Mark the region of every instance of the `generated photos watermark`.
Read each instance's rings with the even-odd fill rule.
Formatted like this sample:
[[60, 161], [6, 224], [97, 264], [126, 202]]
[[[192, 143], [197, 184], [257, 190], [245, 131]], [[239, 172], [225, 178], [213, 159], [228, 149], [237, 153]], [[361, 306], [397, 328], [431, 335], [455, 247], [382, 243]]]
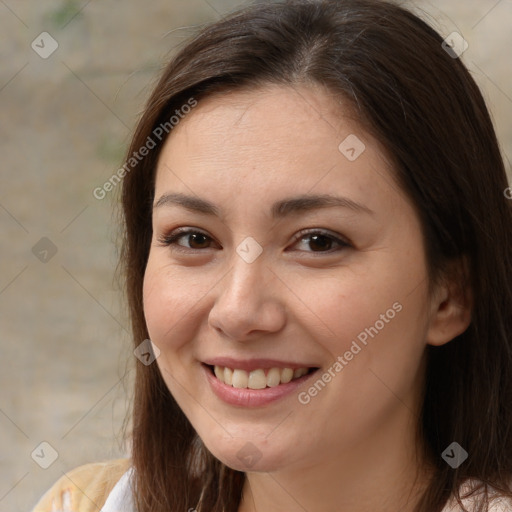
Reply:
[[454, 469], [458, 467], [467, 459], [469, 455], [467, 451], [458, 443], [454, 441], [444, 450], [441, 456], [445, 461], [450, 466]]
[[[309, 404], [314, 397], [325, 388], [328, 383], [339, 374], [368, 343], [370, 337], [373, 339], [397, 314], [402, 311], [403, 307], [401, 303], [395, 302], [385, 313], [380, 315], [378, 320], [371, 326], [366, 328], [357, 335], [357, 340], [353, 340], [349, 350], [345, 351], [343, 355], [339, 355], [334, 363], [305, 391], [301, 391], [298, 395], [298, 401], [303, 405]], [[364, 346], [362, 348], [359, 343]]]
[[42, 32], [33, 40], [31, 44], [31, 48], [43, 59], [47, 59], [58, 49], [59, 45], [57, 41], [47, 32]]
[[161, 351], [150, 339], [146, 339], [141, 343], [139, 344], [133, 352], [135, 356], [140, 362], [146, 366], [148, 366], [154, 362], [160, 355]]
[[458, 58], [468, 49], [469, 45], [468, 43], [460, 33], [456, 32], [452, 32], [443, 40], [442, 47], [448, 54], [451, 58], [456, 59]]
[[121, 182], [123, 178], [157, 146], [157, 141], [161, 142], [165, 136], [169, 134], [172, 129], [199, 103], [192, 96], [188, 101], [175, 111], [168, 121], [162, 123], [153, 130], [151, 135], [147, 137], [145, 144], [136, 151], [135, 150], [122, 167], [117, 170], [101, 187], [96, 187], [93, 191], [93, 195], [96, 199], [101, 200]]

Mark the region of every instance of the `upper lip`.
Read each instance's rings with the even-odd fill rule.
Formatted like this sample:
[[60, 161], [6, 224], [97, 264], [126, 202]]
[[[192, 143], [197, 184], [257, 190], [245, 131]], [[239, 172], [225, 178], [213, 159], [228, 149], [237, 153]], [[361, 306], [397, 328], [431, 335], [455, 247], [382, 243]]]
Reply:
[[257, 369], [284, 368], [289, 368], [293, 369], [302, 368], [307, 368], [318, 367], [314, 365], [306, 363], [301, 363], [264, 358], [238, 359], [230, 357], [217, 357], [209, 359], [203, 361], [204, 364], [214, 366], [227, 367], [233, 369], [241, 369], [249, 372]]

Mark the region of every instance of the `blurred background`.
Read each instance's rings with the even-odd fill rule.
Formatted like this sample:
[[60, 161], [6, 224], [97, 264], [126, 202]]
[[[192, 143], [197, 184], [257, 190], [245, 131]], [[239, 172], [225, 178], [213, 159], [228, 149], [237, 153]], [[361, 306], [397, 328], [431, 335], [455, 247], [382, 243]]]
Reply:
[[[115, 190], [98, 200], [92, 194], [118, 169], [135, 123], [160, 69], [171, 50], [204, 25], [249, 2], [221, 0], [154, 0], [145, 3], [134, 0], [0, 0], [0, 95], [2, 160], [0, 170], [0, 369], [0, 511], [29, 511], [42, 494], [65, 472], [84, 463], [127, 456], [119, 434], [130, 399], [133, 370], [137, 362], [130, 347], [129, 326], [115, 274], [117, 259], [115, 205]], [[402, 3], [422, 14], [444, 37], [457, 30], [470, 44], [462, 57], [484, 93], [495, 123], [507, 163], [512, 153], [512, 0], [438, 0]]]

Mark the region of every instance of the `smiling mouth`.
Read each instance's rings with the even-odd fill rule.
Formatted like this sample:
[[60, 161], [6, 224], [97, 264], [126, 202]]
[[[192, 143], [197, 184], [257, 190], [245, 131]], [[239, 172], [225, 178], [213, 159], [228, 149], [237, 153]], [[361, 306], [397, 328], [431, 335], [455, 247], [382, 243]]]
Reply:
[[276, 387], [282, 384], [286, 384], [293, 380], [297, 380], [318, 370], [318, 368], [314, 367], [308, 368], [306, 367], [294, 369], [277, 367], [264, 369], [256, 369], [249, 372], [239, 369], [235, 369], [214, 365], [206, 365], [210, 371], [218, 380], [227, 385], [235, 388], [259, 390], [271, 387]]

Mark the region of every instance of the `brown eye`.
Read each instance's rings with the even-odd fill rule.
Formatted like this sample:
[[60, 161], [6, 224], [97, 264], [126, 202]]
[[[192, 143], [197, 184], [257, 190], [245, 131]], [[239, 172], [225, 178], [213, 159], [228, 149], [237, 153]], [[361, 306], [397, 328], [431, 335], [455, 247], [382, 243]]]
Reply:
[[[179, 229], [167, 235], [164, 235], [159, 238], [159, 242], [165, 246], [174, 246], [176, 250], [190, 251], [206, 249], [210, 248], [213, 239], [204, 233], [196, 230], [188, 229]], [[318, 231], [311, 231], [306, 233], [302, 232], [297, 235], [295, 244], [302, 242], [308, 249], [301, 252], [321, 253], [332, 253], [352, 246], [348, 242], [332, 234], [316, 230]], [[187, 240], [186, 244], [180, 243], [182, 239]]]
[[[176, 231], [168, 235], [165, 235], [159, 238], [159, 242], [163, 245], [168, 246], [175, 245], [179, 250], [183, 249], [198, 250], [204, 249], [209, 247], [209, 243], [213, 240], [206, 234], [196, 230], [186, 229]], [[177, 242], [183, 239], [187, 240], [187, 245]]]
[[309, 247], [313, 249], [316, 253], [317, 249], [314, 249], [315, 246], [320, 251], [328, 250], [332, 247], [333, 239], [323, 235], [312, 235], [307, 238], [309, 238]]
[[194, 232], [190, 233], [182, 234], [182, 237], [189, 237], [189, 244], [191, 244], [191, 248], [195, 249], [199, 248], [206, 248], [204, 247], [208, 242], [208, 237], [202, 233], [192, 233]]
[[300, 232], [296, 239], [298, 243], [302, 242], [304, 246], [308, 248], [305, 252], [326, 253], [334, 252], [341, 249], [351, 247], [349, 243], [338, 237], [322, 231], [312, 231], [308, 233]]

